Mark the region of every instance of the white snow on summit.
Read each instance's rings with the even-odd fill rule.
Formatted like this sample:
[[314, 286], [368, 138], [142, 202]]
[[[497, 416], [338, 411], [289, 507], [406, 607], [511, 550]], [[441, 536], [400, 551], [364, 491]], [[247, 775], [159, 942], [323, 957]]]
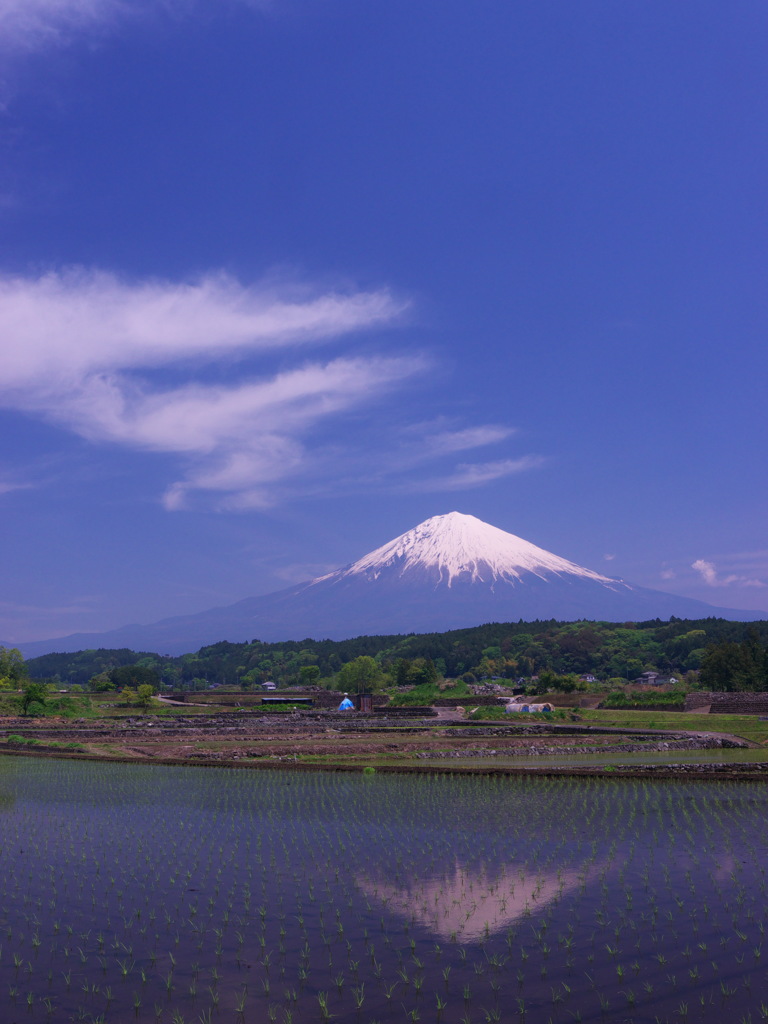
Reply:
[[431, 518], [346, 567], [319, 578], [313, 582], [359, 575], [375, 580], [384, 569], [395, 569], [401, 575], [416, 569], [437, 570], [439, 582], [450, 585], [454, 579], [469, 576], [472, 582], [491, 582], [498, 580], [514, 583], [525, 573], [532, 573], [542, 578], [551, 574], [576, 576], [615, 585], [617, 581], [582, 567], [489, 524], [471, 515], [452, 512]]

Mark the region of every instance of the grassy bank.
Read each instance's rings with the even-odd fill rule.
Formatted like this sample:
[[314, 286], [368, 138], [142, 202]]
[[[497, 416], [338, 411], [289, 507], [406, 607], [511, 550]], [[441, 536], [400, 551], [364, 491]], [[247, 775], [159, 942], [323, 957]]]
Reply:
[[729, 734], [764, 745], [768, 743], [768, 721], [763, 721], [758, 716], [740, 715], [721, 715], [669, 712], [655, 710], [647, 711], [625, 710], [601, 710], [579, 709], [578, 715], [582, 723], [625, 728], [646, 728], [677, 731], [714, 732]]

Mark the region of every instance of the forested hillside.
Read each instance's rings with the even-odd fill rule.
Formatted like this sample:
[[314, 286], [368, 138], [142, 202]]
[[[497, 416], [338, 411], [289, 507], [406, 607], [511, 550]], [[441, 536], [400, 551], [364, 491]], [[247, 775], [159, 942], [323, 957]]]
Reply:
[[494, 624], [443, 633], [400, 636], [366, 636], [344, 641], [304, 641], [267, 644], [256, 640], [239, 644], [223, 642], [202, 648], [199, 652], [174, 658], [127, 650], [93, 650], [70, 654], [50, 654], [28, 661], [28, 671], [37, 679], [52, 680], [63, 686], [87, 685], [95, 675], [102, 678], [126, 665], [154, 671], [166, 687], [200, 690], [214, 684], [253, 687], [270, 678], [282, 686], [332, 679], [344, 665], [361, 656], [372, 656], [392, 681], [417, 681], [424, 664], [430, 661], [443, 676], [526, 678], [542, 672], [592, 674], [599, 679], [634, 679], [647, 670], [679, 675], [701, 670], [701, 680], [715, 689], [757, 689], [766, 687], [768, 622], [742, 623], [720, 619], [684, 620], [618, 624], [594, 622], [564, 623], [546, 621]]

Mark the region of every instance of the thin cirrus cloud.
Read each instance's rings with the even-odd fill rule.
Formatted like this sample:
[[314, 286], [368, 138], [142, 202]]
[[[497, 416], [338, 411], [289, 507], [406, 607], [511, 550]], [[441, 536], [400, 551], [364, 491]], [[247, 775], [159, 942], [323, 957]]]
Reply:
[[28, 482], [21, 482], [8, 479], [0, 479], [0, 495], [7, 494], [15, 491], [27, 489], [33, 486]]
[[515, 428], [506, 425], [496, 424], [489, 424], [456, 430], [444, 430], [426, 436], [423, 441], [425, 450], [431, 453], [441, 453], [445, 454], [454, 453], [492, 444], [505, 440], [516, 432]]
[[[96, 29], [114, 23], [130, 14], [131, 6], [121, 0], [0, 0], [0, 38], [3, 48], [7, 49], [11, 47], [29, 50], [60, 44], [68, 39], [75, 33]], [[146, 3], [135, 3], [134, 10], [146, 7]]]
[[384, 459], [381, 466], [386, 475], [396, 467], [404, 472], [419, 469], [424, 463], [437, 461], [465, 451], [500, 443], [517, 433], [516, 428], [503, 424], [482, 424], [471, 427], [459, 428], [445, 417], [440, 417], [436, 422], [410, 424], [401, 431], [398, 444], [393, 445], [388, 459]]
[[[310, 360], [301, 353], [370, 328], [392, 325], [408, 306], [385, 290], [347, 293], [319, 292], [271, 283], [248, 287], [225, 275], [209, 275], [196, 282], [125, 282], [103, 272], [76, 271], [33, 278], [5, 277], [0, 285], [0, 405], [45, 419], [95, 443], [111, 443], [138, 450], [174, 453], [187, 459], [186, 472], [165, 493], [166, 508], [181, 508], [193, 490], [240, 496], [241, 505], [265, 503], [257, 488], [301, 473], [308, 461], [310, 429], [359, 405], [379, 401], [399, 384], [423, 372], [428, 362], [420, 355], [356, 355]], [[235, 383], [210, 384], [210, 368], [278, 355], [283, 366], [278, 372], [239, 372]], [[166, 383], [157, 384], [158, 370]]]
[[[454, 465], [446, 474], [444, 461], [452, 455], [505, 441], [515, 432], [509, 425], [489, 424], [466, 427], [443, 419], [406, 428], [402, 444], [393, 446], [378, 425], [374, 410], [428, 370], [432, 362], [422, 354], [349, 353], [323, 358], [306, 354], [329, 344], [353, 346], [359, 333], [396, 325], [409, 305], [386, 290], [325, 292], [274, 281], [248, 286], [225, 274], [209, 274], [194, 282], [126, 281], [106, 272], [80, 270], [29, 277], [0, 276], [0, 407], [23, 412], [67, 430], [95, 444], [178, 456], [179, 475], [167, 485], [161, 501], [170, 512], [200, 504], [223, 510], [261, 509], [300, 494], [319, 493], [337, 487], [393, 486], [415, 491], [452, 491], [477, 487], [542, 464], [538, 456]], [[338, 423], [351, 413], [363, 417], [374, 436], [367, 442]]]
[[[226, 394], [224, 402], [219, 392], [210, 397], [198, 391], [193, 401], [190, 422], [197, 421], [202, 427], [198, 434], [200, 442], [210, 445], [214, 437], [217, 442], [213, 456], [199, 461], [185, 476], [167, 489], [163, 501], [169, 511], [184, 507], [191, 492], [212, 492], [222, 495], [216, 506], [226, 510], [263, 508], [276, 503], [285, 492], [275, 486], [290, 480], [314, 480], [321, 466], [326, 486], [347, 470], [348, 453], [338, 449], [334, 459], [309, 447], [304, 440], [305, 431], [322, 420], [381, 397], [382, 392], [425, 369], [425, 362], [418, 357], [339, 359], [324, 365], [311, 365]], [[169, 410], [163, 410], [163, 431], [170, 422], [172, 437], [187, 420], [188, 411], [180, 416], [170, 403]], [[189, 409], [187, 395], [183, 397], [181, 406]]]
[[514, 459], [507, 459], [481, 463], [459, 464], [451, 474], [424, 480], [411, 485], [410, 489], [422, 491], [445, 491], [469, 489], [481, 486], [504, 477], [524, 472], [540, 467], [544, 461], [543, 457], [536, 455], [527, 455]]
[[78, 269], [30, 278], [11, 276], [0, 279], [0, 335], [14, 341], [0, 350], [0, 374], [5, 389], [50, 381], [54, 388], [64, 380], [74, 381], [86, 375], [131, 369], [159, 367], [175, 361], [210, 357], [212, 351], [224, 355], [315, 343], [356, 330], [390, 322], [408, 306], [395, 300], [387, 290], [311, 295], [278, 283], [249, 288], [226, 274], [210, 274], [194, 282], [126, 282], [108, 273]]
[[250, 436], [268, 436], [277, 423], [282, 431], [293, 433], [355, 405], [379, 391], [420, 371], [425, 365], [420, 357], [338, 358], [325, 363], [308, 363], [298, 368], [241, 385], [211, 387], [198, 384], [152, 393], [97, 376], [72, 403], [69, 422], [80, 434], [94, 440], [106, 440], [152, 450], [206, 454], [230, 443], [244, 443]]
[[[127, 21], [150, 17], [156, 14], [176, 14], [192, 12], [201, 6], [213, 9], [223, 6], [224, 0], [0, 0], [0, 50], [28, 52], [67, 44], [80, 35], [111, 31]], [[272, 6], [271, 0], [230, 0], [244, 6], [267, 10]]]

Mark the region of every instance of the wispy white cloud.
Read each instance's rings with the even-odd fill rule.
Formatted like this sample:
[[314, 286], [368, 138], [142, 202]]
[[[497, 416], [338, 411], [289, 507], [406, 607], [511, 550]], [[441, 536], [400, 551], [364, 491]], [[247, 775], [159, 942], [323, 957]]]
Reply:
[[[265, 508], [297, 493], [322, 493], [337, 488], [396, 486], [400, 490], [451, 491], [473, 488], [539, 466], [543, 459], [532, 455], [448, 466], [452, 455], [507, 441], [516, 431], [504, 424], [464, 425], [445, 418], [401, 428], [394, 437], [376, 429], [374, 410], [383, 399], [425, 371], [430, 361], [418, 354], [353, 353], [321, 359], [314, 350], [330, 344], [353, 346], [359, 332], [395, 324], [409, 305], [385, 289], [341, 292], [319, 291], [275, 280], [247, 286], [225, 274], [209, 274], [193, 282], [126, 281], [106, 272], [79, 270], [0, 279], [0, 407], [22, 411], [64, 428], [94, 443], [175, 455], [181, 460], [181, 472], [167, 486], [162, 501], [169, 511], [199, 503], [229, 510]], [[354, 412], [366, 429], [343, 434], [335, 421]]]
[[413, 357], [368, 359], [340, 359], [324, 365], [312, 365], [224, 396], [204, 394], [200, 388], [192, 398], [184, 396], [181, 415], [171, 406], [167, 422], [161, 425], [161, 434], [185, 444], [184, 423], [199, 421], [203, 428], [199, 439], [208, 447], [197, 450], [207, 453], [213, 437], [217, 439], [212, 456], [197, 462], [182, 480], [172, 484], [163, 498], [169, 511], [183, 507], [192, 491], [212, 492], [226, 496], [216, 502], [219, 508], [234, 509], [262, 508], [276, 503], [282, 492], [274, 485], [298, 476], [315, 480], [321, 467], [329, 484], [345, 468], [346, 454], [337, 451], [335, 461], [307, 447], [303, 438], [306, 428], [335, 414], [376, 400], [389, 388], [423, 369], [423, 360]]
[[[130, 379], [91, 377], [76, 390], [61, 398], [56, 408], [46, 414], [91, 440], [123, 443], [136, 448], [170, 452], [207, 454], [229, 444], [240, 445], [255, 437], [270, 437], [275, 429], [291, 434], [386, 391], [390, 385], [422, 370], [425, 362], [417, 357], [372, 357], [364, 358], [340, 358], [324, 363], [305, 363], [298, 368], [240, 384], [212, 386], [197, 383], [171, 389], [153, 390]], [[287, 454], [280, 451], [279, 460]]]
[[[226, 494], [240, 507], [267, 503], [261, 488], [300, 472], [308, 461], [306, 434], [318, 424], [355, 407], [376, 402], [399, 383], [425, 369], [425, 360], [417, 355], [397, 356], [366, 355], [307, 360], [302, 351], [365, 329], [392, 323], [407, 306], [386, 291], [335, 293], [272, 283], [249, 287], [219, 273], [188, 284], [158, 281], [130, 283], [105, 273], [78, 271], [31, 278], [0, 278], [0, 404], [56, 423], [91, 441], [182, 455], [189, 461], [185, 475], [169, 488], [164, 500], [168, 508], [181, 508], [193, 490]], [[263, 358], [277, 352], [284, 367], [279, 372], [265, 373]], [[223, 366], [225, 383], [210, 384], [211, 368], [220, 376]], [[233, 382], [232, 361], [241, 360]], [[253, 357], [259, 357], [259, 371], [253, 370]]]
[[515, 428], [507, 425], [495, 424], [486, 424], [467, 428], [450, 430], [443, 430], [432, 433], [426, 433], [423, 439], [423, 448], [431, 454], [445, 454], [468, 450], [500, 442], [507, 439], [516, 432]]
[[714, 556], [718, 562], [725, 562], [730, 572], [740, 572], [768, 574], [768, 550], [764, 549], [750, 551], [724, 554]]
[[[73, 33], [92, 30], [117, 21], [131, 14], [131, 5], [121, 0], [0, 0], [0, 38], [3, 48], [16, 47], [27, 49], [36, 49], [65, 42]], [[135, 0], [134, 10], [147, 6], [140, 0]]]
[[[0, 0], [0, 47], [4, 50], [30, 51], [67, 44], [81, 35], [113, 31], [129, 20], [149, 17], [156, 13], [175, 14], [193, 12], [199, 8], [212, 8], [224, 6], [225, 0]], [[229, 0], [241, 5], [268, 11], [273, 5], [272, 0]]]
[[372, 461], [369, 453], [361, 452], [349, 459], [346, 477], [341, 483], [344, 490], [358, 490], [361, 485], [371, 490], [395, 489], [400, 492], [451, 491], [474, 488], [515, 473], [534, 468], [545, 461], [542, 457], [530, 454], [518, 458], [468, 463], [452, 464], [451, 455], [498, 444], [518, 433], [515, 427], [498, 424], [484, 424], [468, 427], [458, 425], [455, 420], [443, 416], [431, 421], [402, 425], [390, 432], [385, 445]]
[[32, 489], [38, 485], [34, 481], [34, 472], [29, 472], [30, 468], [28, 461], [25, 465], [25, 471], [23, 475], [9, 465], [0, 466], [0, 496], [20, 491]]
[[722, 587], [735, 586], [755, 588], [762, 588], [767, 587], [768, 583], [758, 578], [746, 576], [738, 573], [727, 572], [723, 575], [712, 561], [701, 559], [697, 559], [691, 564], [691, 568], [696, 571], [707, 585], [713, 587]]
[[77, 269], [62, 273], [50, 273], [37, 277], [5, 277], [0, 279], [0, 336], [14, 340], [0, 349], [0, 376], [5, 390], [48, 382], [54, 389], [90, 374], [108, 374], [120, 370], [163, 366], [173, 361], [190, 360], [316, 343], [350, 331], [389, 322], [408, 305], [395, 301], [388, 291], [312, 294], [304, 287], [267, 283], [247, 287], [226, 274], [211, 274], [193, 282], [127, 282], [107, 273]]
[[544, 461], [542, 457], [534, 455], [526, 455], [519, 458], [480, 463], [459, 464], [452, 473], [440, 477], [428, 478], [412, 485], [410, 489], [421, 491], [448, 491], [469, 489], [480, 486], [501, 478], [531, 470], [540, 467]]
[[0, 479], [0, 495], [7, 494], [12, 492], [31, 488], [33, 484], [5, 479]]

